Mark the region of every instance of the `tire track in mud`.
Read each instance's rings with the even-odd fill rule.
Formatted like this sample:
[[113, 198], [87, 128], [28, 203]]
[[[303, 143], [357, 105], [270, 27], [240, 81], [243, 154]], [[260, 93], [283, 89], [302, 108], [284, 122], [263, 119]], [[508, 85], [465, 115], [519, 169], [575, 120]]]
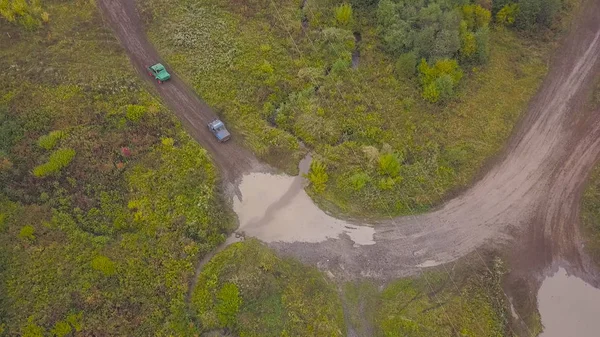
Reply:
[[[585, 4], [575, 25], [558, 50], [547, 77], [531, 102], [527, 113], [496, 164], [468, 190], [443, 205], [436, 211], [418, 216], [401, 217], [378, 223], [374, 238], [377, 244], [358, 247], [347, 237], [316, 243], [292, 243], [276, 242], [269, 245], [285, 255], [291, 255], [334, 272], [345, 279], [362, 276], [385, 280], [418, 272], [418, 264], [433, 265], [452, 261], [493, 240], [493, 244], [519, 243], [519, 252], [529, 251], [532, 257], [524, 265], [545, 265], [558, 256], [566, 256], [576, 261], [581, 261], [577, 223], [579, 197], [587, 174], [600, 154], [600, 121], [596, 114], [584, 112], [584, 103], [591, 89], [593, 76], [598, 73], [600, 48], [600, 22], [595, 16], [600, 10], [600, 1], [594, 0]], [[203, 102], [173, 73], [172, 81], [154, 87], [165, 102], [180, 119], [194, 138], [209, 151], [218, 167], [222, 170], [225, 182], [235, 183], [242, 175], [261, 166], [253, 155], [234, 142], [219, 145], [206, 128], [206, 123], [216, 116], [211, 109]], [[138, 71], [143, 74], [147, 65], [160, 61], [158, 53], [148, 42], [137, 13], [134, 0], [98, 0], [98, 5]]]

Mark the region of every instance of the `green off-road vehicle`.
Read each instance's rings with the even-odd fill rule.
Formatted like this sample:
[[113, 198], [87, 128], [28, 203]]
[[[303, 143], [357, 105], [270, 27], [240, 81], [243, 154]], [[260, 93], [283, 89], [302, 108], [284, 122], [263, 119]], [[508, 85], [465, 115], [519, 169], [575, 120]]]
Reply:
[[161, 83], [169, 79], [170, 79], [170, 75], [166, 70], [164, 66], [160, 63], [155, 64], [149, 67], [148, 68], [149, 75], [153, 77], [157, 80], [158, 83]]

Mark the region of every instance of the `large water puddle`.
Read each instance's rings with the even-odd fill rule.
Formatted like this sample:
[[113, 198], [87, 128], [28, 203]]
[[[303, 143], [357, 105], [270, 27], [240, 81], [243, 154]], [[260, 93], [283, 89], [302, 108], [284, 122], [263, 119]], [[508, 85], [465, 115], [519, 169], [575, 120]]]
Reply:
[[[244, 177], [239, 187], [242, 196], [242, 200], [234, 196], [234, 210], [237, 214], [240, 222], [239, 230], [244, 232], [247, 236], [255, 237], [266, 242], [321, 242], [331, 238], [337, 238], [344, 234], [348, 235], [353, 242], [358, 245], [367, 245], [374, 244], [373, 238], [374, 228], [366, 226], [359, 226], [329, 216], [315, 205], [304, 190], [306, 182], [302, 175], [294, 177], [283, 175], [275, 175], [263, 173], [252, 173]], [[300, 172], [306, 172], [310, 161], [309, 156], [300, 163]]]
[[538, 303], [544, 331], [539, 337], [595, 337], [600, 336], [600, 290], [593, 287], [582, 280], [574, 276], [568, 276], [565, 270], [560, 268], [558, 272], [554, 275], [545, 279], [538, 293]]

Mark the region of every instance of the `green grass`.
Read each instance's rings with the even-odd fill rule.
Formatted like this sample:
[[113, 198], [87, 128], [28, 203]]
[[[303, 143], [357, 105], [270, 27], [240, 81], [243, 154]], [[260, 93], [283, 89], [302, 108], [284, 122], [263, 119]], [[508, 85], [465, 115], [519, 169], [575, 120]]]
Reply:
[[[3, 61], [0, 74], [4, 84], [0, 89], [0, 278], [0, 336], [68, 335], [169, 336], [192, 336], [195, 332], [189, 318], [185, 298], [196, 262], [220, 243], [231, 229], [235, 221], [218, 191], [218, 174], [206, 152], [184, 132], [173, 115], [148, 92], [110, 30], [105, 29], [94, 2], [88, 1], [45, 1], [43, 5], [51, 20], [44, 27], [32, 32], [0, 19], [0, 57]], [[121, 147], [128, 147], [129, 153], [122, 152]]]
[[582, 200], [581, 221], [581, 226], [585, 243], [585, 249], [596, 264], [600, 264], [600, 166], [597, 165], [591, 173], [587, 182], [587, 186], [584, 192]]
[[502, 263], [497, 260], [488, 269], [483, 266], [453, 269], [448, 273], [444, 270], [425, 273], [418, 277], [400, 279], [392, 282], [379, 291], [370, 282], [349, 283], [344, 286], [344, 295], [351, 323], [354, 329], [363, 335], [387, 337], [396, 336], [409, 336], [413, 337], [424, 336], [513, 336], [509, 321], [509, 310], [501, 287], [504, 271]]
[[229, 330], [240, 336], [345, 336], [345, 330], [341, 304], [335, 286], [314, 268], [305, 266], [294, 260], [278, 258], [268, 249], [256, 240], [248, 240], [242, 243], [236, 243], [217, 255], [204, 267], [192, 296], [192, 305], [200, 330], [204, 332], [220, 329]]
[[[491, 58], [486, 66], [464, 69], [466, 75], [459, 86], [457, 98], [445, 105], [428, 104], [421, 97], [421, 89], [417, 79], [408, 79], [393, 74], [395, 61], [383, 52], [371, 14], [355, 10], [354, 30], [362, 33], [360, 67], [355, 71], [337, 65], [353, 47], [344, 42], [330, 44], [327, 39], [336, 32], [330, 29], [334, 24], [334, 5], [328, 1], [309, 0], [304, 12], [309, 19], [309, 28], [305, 34], [300, 25], [301, 12], [298, 1], [278, 1], [276, 10], [270, 2], [252, 2], [245, 4], [221, 0], [179, 1], [152, 0], [142, 5], [150, 38], [165, 58], [227, 122], [257, 155], [272, 164], [293, 173], [300, 153], [296, 143], [299, 139], [316, 152], [316, 158], [326, 165], [329, 178], [323, 190], [311, 193], [319, 203], [340, 212], [357, 216], [419, 213], [438, 203], [454, 191], [468, 185], [486, 161], [500, 150], [547, 71], [546, 63], [552, 44], [522, 37], [507, 29], [491, 29]], [[400, 174], [391, 179], [377, 169], [378, 156], [393, 152], [401, 161]], [[364, 182], [358, 188], [355, 181], [358, 174]], [[335, 64], [328, 76], [325, 70]]]

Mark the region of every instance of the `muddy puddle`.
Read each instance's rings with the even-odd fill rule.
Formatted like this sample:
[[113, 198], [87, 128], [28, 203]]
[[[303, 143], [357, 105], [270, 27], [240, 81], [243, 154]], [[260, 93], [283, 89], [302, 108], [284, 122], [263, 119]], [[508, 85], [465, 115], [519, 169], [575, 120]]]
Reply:
[[[242, 198], [234, 197], [234, 210], [237, 214], [240, 222], [239, 231], [244, 232], [246, 236], [255, 237], [266, 242], [321, 242], [331, 238], [338, 238], [345, 233], [356, 245], [367, 245], [374, 244], [373, 237], [374, 231], [373, 227], [355, 225], [328, 215], [316, 206], [304, 190], [307, 180], [300, 175], [295, 177], [284, 175], [276, 175], [264, 173], [253, 173], [245, 176], [239, 186]], [[310, 157], [306, 157], [300, 164], [300, 172], [307, 172], [310, 162]]]
[[574, 276], [568, 276], [564, 269], [560, 268], [557, 273], [552, 276], [545, 279], [538, 293], [538, 304], [544, 330], [539, 337], [564, 337], [568, 336], [585, 337], [595, 337], [600, 336], [600, 290], [593, 287], [582, 280]]

